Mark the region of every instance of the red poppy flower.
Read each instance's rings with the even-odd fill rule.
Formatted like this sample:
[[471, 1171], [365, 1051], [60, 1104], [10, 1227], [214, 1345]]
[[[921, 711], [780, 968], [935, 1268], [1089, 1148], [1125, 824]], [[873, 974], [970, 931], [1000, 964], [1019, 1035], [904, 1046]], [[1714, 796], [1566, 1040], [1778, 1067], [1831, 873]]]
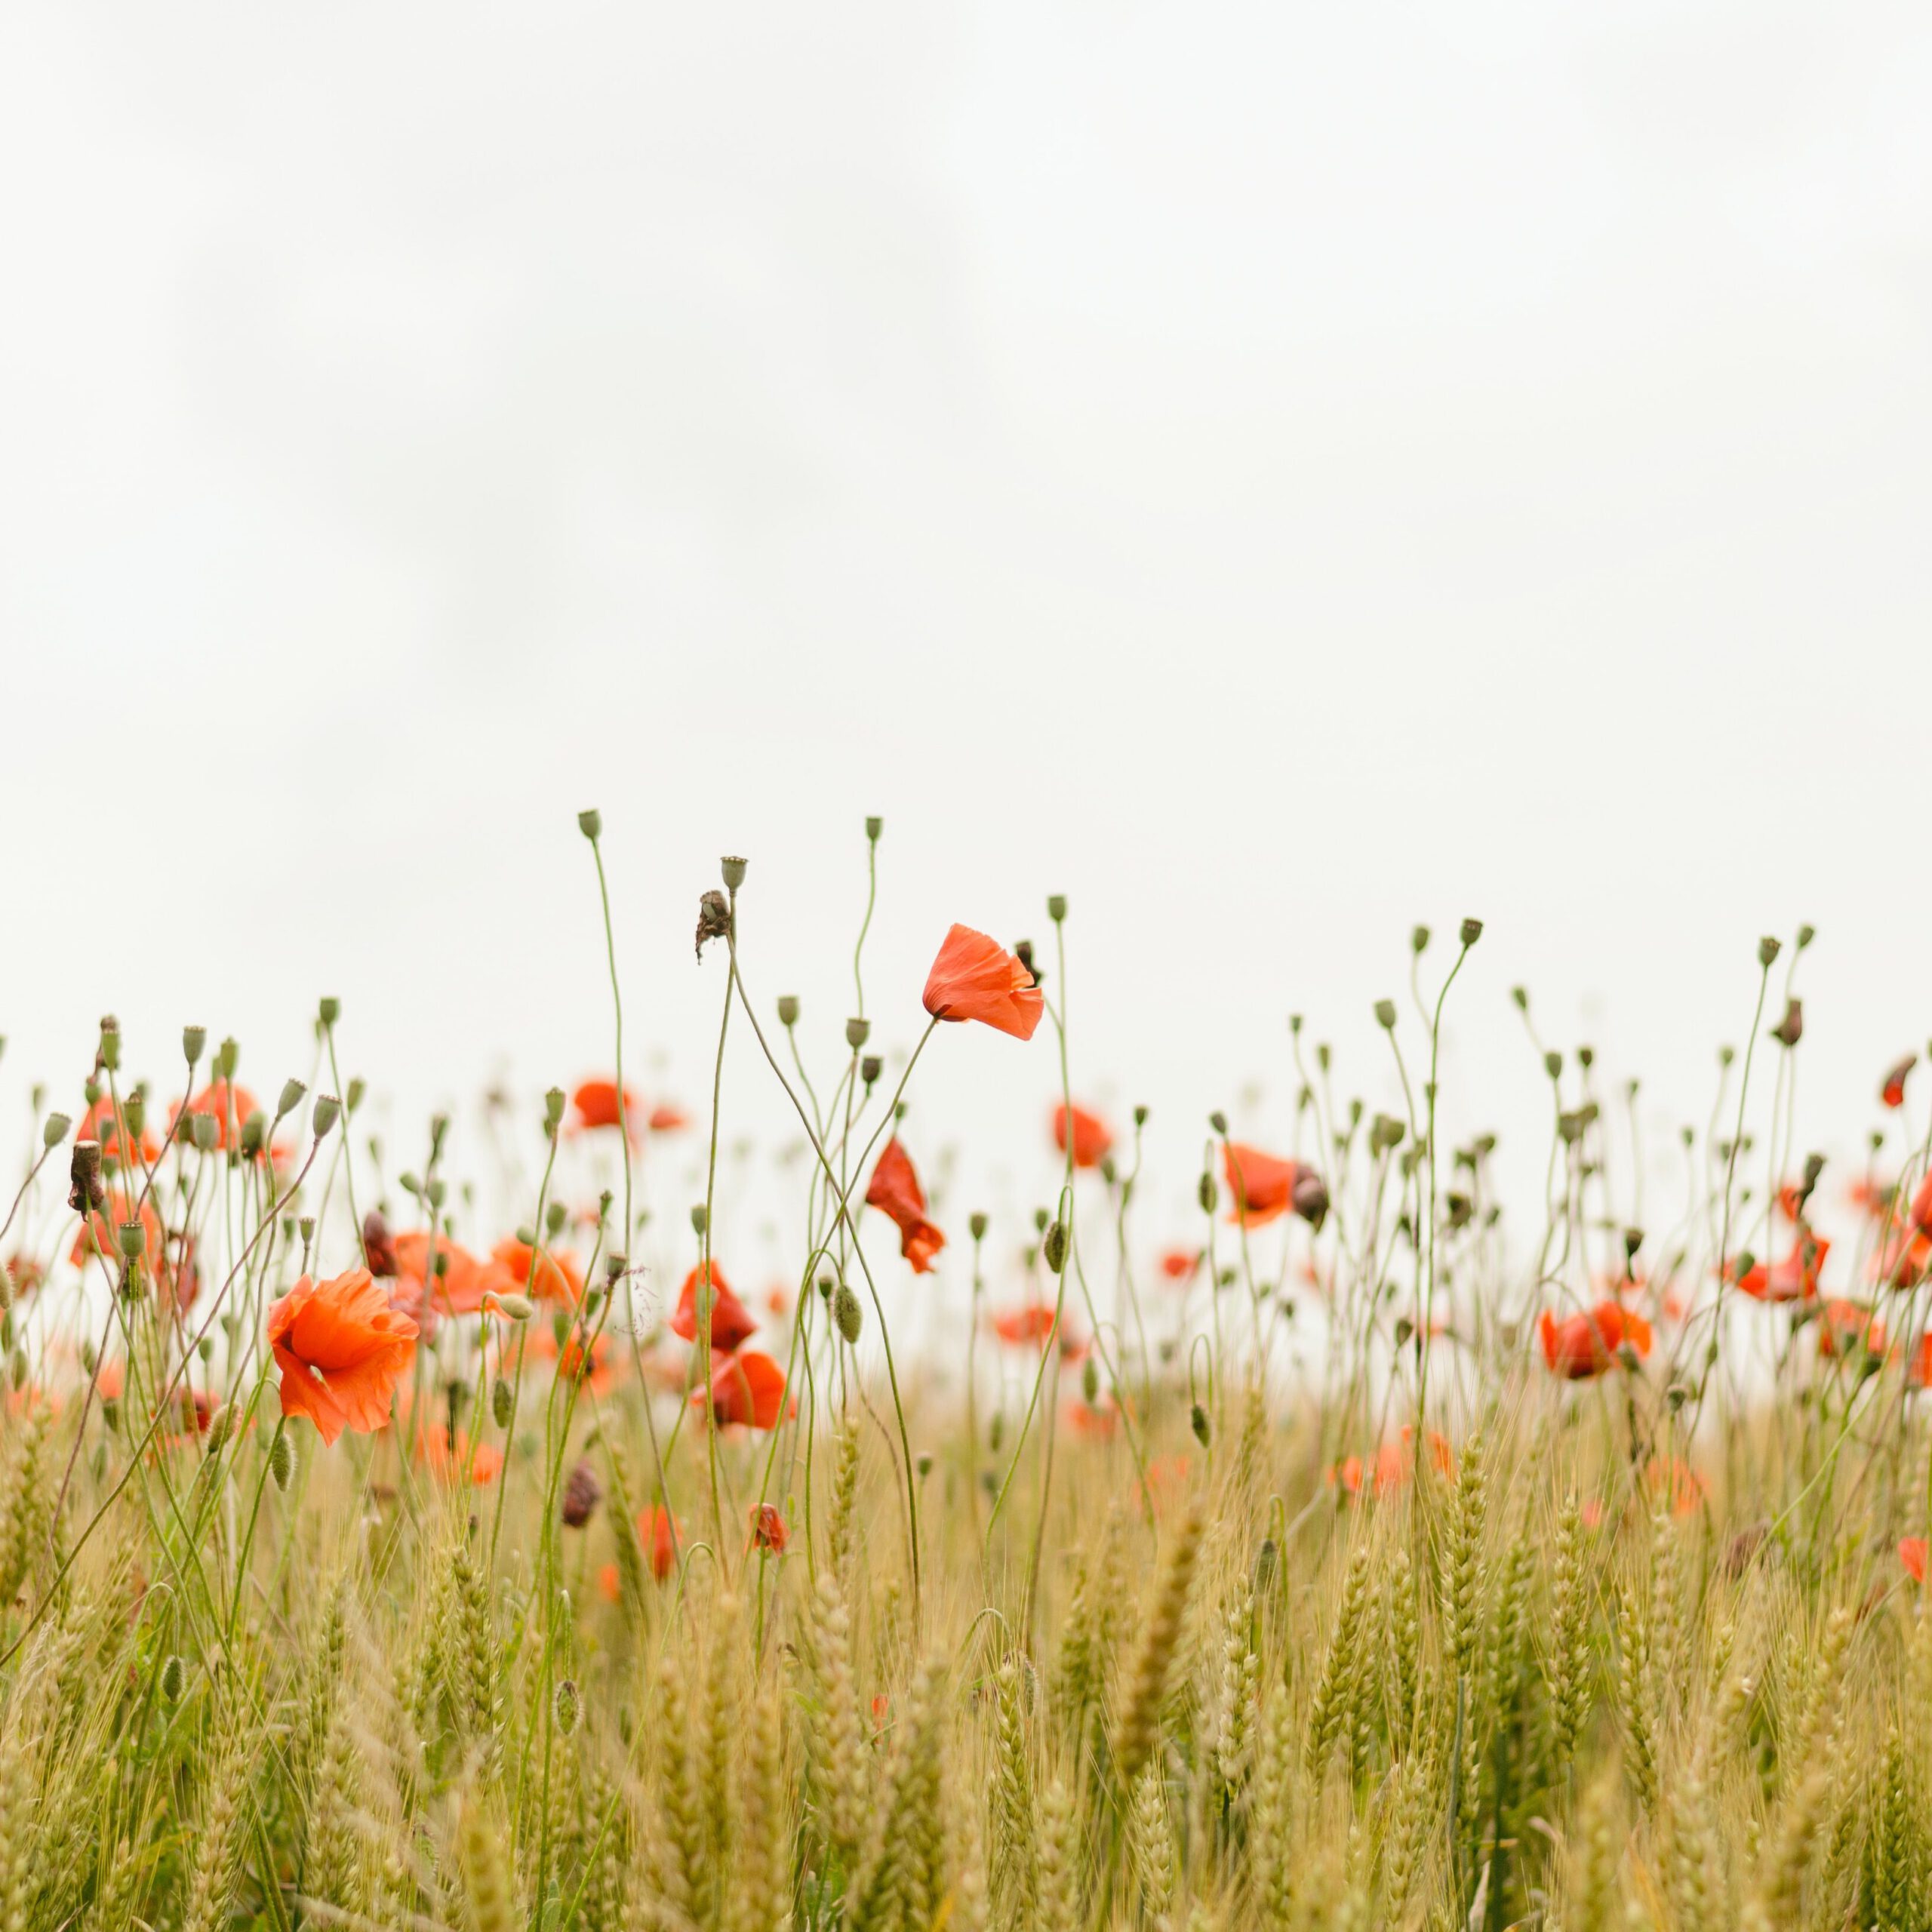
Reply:
[[[116, 1115], [109, 1094], [103, 1094], [88, 1109], [74, 1135], [75, 1140], [94, 1140], [100, 1144], [104, 1160], [121, 1158], [121, 1131], [125, 1124], [125, 1115]], [[150, 1168], [158, 1160], [161, 1149], [152, 1133], [144, 1127], [139, 1136], [129, 1135], [129, 1144], [140, 1161]]]
[[[118, 1230], [137, 1218], [134, 1200], [118, 1189], [110, 1189], [106, 1211], [94, 1210], [83, 1221], [69, 1254], [72, 1265], [84, 1266], [93, 1253], [100, 1252], [112, 1267], [118, 1269], [123, 1259], [118, 1244]], [[137, 1215], [143, 1232], [143, 1258], [149, 1274], [158, 1272], [165, 1254], [165, 1236], [160, 1218], [151, 1201], [143, 1201]]]
[[672, 1514], [661, 1504], [653, 1504], [640, 1512], [637, 1520], [640, 1538], [648, 1550], [651, 1569], [654, 1579], [661, 1583], [670, 1575], [676, 1564], [679, 1530]]
[[1295, 1184], [1302, 1171], [1299, 1162], [1275, 1158], [1252, 1146], [1229, 1142], [1223, 1146], [1224, 1171], [1232, 1198], [1231, 1220], [1251, 1227], [1263, 1225], [1291, 1210], [1294, 1204]]
[[366, 1269], [357, 1268], [319, 1284], [305, 1275], [270, 1310], [266, 1331], [280, 1373], [279, 1394], [282, 1414], [307, 1415], [329, 1444], [346, 1429], [367, 1434], [385, 1426], [392, 1392], [408, 1370], [415, 1345], [417, 1324], [408, 1316], [392, 1309]]
[[1169, 1280], [1178, 1282], [1190, 1278], [1199, 1265], [1202, 1255], [1198, 1251], [1174, 1247], [1164, 1252], [1158, 1260], [1162, 1274]]
[[[795, 1401], [787, 1405], [784, 1371], [770, 1357], [758, 1352], [747, 1352], [727, 1358], [715, 1368], [709, 1394], [709, 1408], [716, 1423], [740, 1424], [761, 1430], [771, 1430], [783, 1417], [795, 1413]], [[702, 1408], [707, 1405], [706, 1392], [697, 1391], [691, 1395], [692, 1404]]]
[[1546, 1364], [1552, 1372], [1568, 1380], [1586, 1379], [1602, 1374], [1616, 1363], [1617, 1349], [1627, 1343], [1640, 1357], [1647, 1355], [1653, 1342], [1650, 1324], [1613, 1300], [1605, 1300], [1589, 1311], [1561, 1319], [1546, 1309], [1539, 1320], [1539, 1334]]
[[581, 1267], [572, 1255], [544, 1250], [537, 1253], [533, 1285], [533, 1251], [530, 1245], [511, 1235], [498, 1242], [492, 1251], [492, 1260], [506, 1270], [511, 1282], [536, 1299], [561, 1301], [574, 1306], [583, 1296], [585, 1284]]
[[911, 1159], [895, 1135], [881, 1154], [865, 1197], [866, 1204], [879, 1209], [898, 1226], [902, 1238], [902, 1253], [917, 1273], [931, 1272], [934, 1257], [946, 1244], [945, 1235], [925, 1217], [926, 1201]]
[[1792, 1249], [1783, 1260], [1769, 1265], [1758, 1262], [1740, 1275], [1734, 1261], [1727, 1266], [1727, 1277], [1744, 1294], [1762, 1301], [1782, 1303], [1815, 1299], [1818, 1293], [1822, 1264], [1832, 1244], [1829, 1241], [1817, 1236], [1801, 1222]]
[[1055, 1322], [1054, 1309], [1044, 1304], [1035, 1303], [1018, 1308], [1000, 1311], [991, 1315], [990, 1320], [994, 1332], [1001, 1341], [1012, 1346], [1041, 1345], [1053, 1334]]
[[[484, 1261], [457, 1243], [439, 1234], [435, 1238], [435, 1254], [445, 1264], [426, 1299], [435, 1310], [447, 1315], [478, 1312], [486, 1294], [506, 1294], [516, 1291], [516, 1284], [509, 1268], [499, 1260]], [[392, 1245], [399, 1283], [413, 1288], [419, 1311], [425, 1299], [426, 1278], [430, 1264], [430, 1237], [426, 1231], [413, 1231], [394, 1237]]]
[[1925, 1580], [1927, 1552], [1927, 1540], [1921, 1537], [1909, 1537], [1901, 1540], [1897, 1546], [1897, 1554], [1903, 1567], [1915, 1582], [1922, 1586]]
[[1831, 1298], [1824, 1302], [1819, 1319], [1817, 1346], [1820, 1356], [1835, 1358], [1842, 1350], [1856, 1354], [1861, 1345], [1874, 1358], [1883, 1357], [1886, 1344], [1886, 1325], [1860, 1304], [1844, 1298]]
[[757, 1328], [758, 1322], [726, 1281], [715, 1260], [694, 1267], [685, 1280], [675, 1312], [669, 1325], [672, 1331], [688, 1342], [696, 1342], [698, 1333], [697, 1295], [703, 1268], [708, 1266], [711, 1294], [710, 1341], [713, 1351], [734, 1354]]
[[1023, 1041], [1032, 1038], [1044, 1010], [1043, 996], [1032, 972], [1023, 962], [986, 935], [956, 923], [949, 928], [932, 966], [922, 998], [925, 1010], [936, 1019], [957, 1022], [977, 1020]]
[[752, 1546], [780, 1556], [784, 1553], [789, 1540], [789, 1530], [777, 1509], [768, 1503], [755, 1506], [751, 1512]]
[[[1404, 1485], [1414, 1474], [1413, 1426], [1404, 1424], [1396, 1438], [1382, 1444], [1367, 1468], [1359, 1456], [1350, 1456], [1336, 1465], [1329, 1474], [1329, 1483], [1352, 1497], [1360, 1495], [1366, 1479], [1372, 1483], [1374, 1494], [1380, 1497]], [[1445, 1438], [1432, 1429], [1427, 1437], [1430, 1460], [1438, 1472], [1453, 1479], [1455, 1466], [1453, 1450]]]
[[1069, 1402], [1066, 1407], [1066, 1420], [1074, 1434], [1091, 1439], [1107, 1439], [1113, 1435], [1118, 1422], [1118, 1413], [1112, 1405], [1095, 1406], [1081, 1400]]
[[[1076, 1168], [1089, 1169], [1097, 1168], [1113, 1146], [1112, 1131], [1099, 1115], [1075, 1104], [1071, 1109], [1072, 1157]], [[1051, 1117], [1051, 1130], [1056, 1148], [1063, 1154], [1068, 1150], [1069, 1109], [1063, 1101], [1056, 1105]]]
[[579, 1132], [628, 1125], [633, 1145], [640, 1142], [645, 1116], [641, 1096], [628, 1084], [623, 1090], [621, 1108], [617, 1084], [614, 1080], [597, 1078], [581, 1083], [572, 1096], [574, 1131]]
[[691, 1124], [689, 1116], [674, 1103], [660, 1103], [651, 1109], [648, 1122], [649, 1130], [654, 1133], [669, 1133], [681, 1131]]
[[608, 1335], [598, 1335], [591, 1341], [587, 1358], [582, 1332], [573, 1332], [559, 1351], [557, 1371], [559, 1378], [587, 1383], [595, 1394], [601, 1398], [615, 1386], [616, 1372]]
[[[185, 1111], [191, 1115], [208, 1115], [217, 1122], [216, 1148], [227, 1152], [237, 1145], [241, 1130], [259, 1108], [253, 1094], [244, 1087], [217, 1078], [186, 1102]], [[180, 1102], [171, 1107], [170, 1126], [172, 1131], [184, 1109]]]

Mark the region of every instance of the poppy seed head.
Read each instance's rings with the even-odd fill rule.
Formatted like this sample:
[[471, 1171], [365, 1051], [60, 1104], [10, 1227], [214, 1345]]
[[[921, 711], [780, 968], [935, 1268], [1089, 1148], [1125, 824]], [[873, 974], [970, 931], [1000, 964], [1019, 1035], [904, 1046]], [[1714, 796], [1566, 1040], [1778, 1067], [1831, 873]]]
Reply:
[[849, 1048], [856, 1053], [865, 1045], [869, 1036], [869, 1022], [861, 1016], [848, 1018], [845, 1026], [845, 1038]]
[[105, 1208], [107, 1194], [101, 1174], [101, 1149], [98, 1141], [83, 1139], [75, 1143], [70, 1161], [69, 1208], [84, 1214]]
[[43, 1128], [42, 1137], [44, 1147], [50, 1150], [61, 1143], [72, 1125], [70, 1117], [56, 1111], [48, 1115]]
[[780, 995], [777, 1003], [777, 1014], [781, 1024], [788, 1029], [795, 1026], [799, 1016], [799, 1001], [795, 995]]
[[732, 925], [730, 906], [724, 894], [713, 888], [701, 896], [695, 946], [697, 957], [701, 960], [703, 946], [709, 940], [728, 937]]
[[601, 835], [601, 812], [594, 808], [580, 811], [577, 816], [577, 822], [581, 835], [594, 843]]
[[728, 890], [734, 892], [743, 884], [746, 873], [747, 861], [741, 857], [726, 856], [721, 859], [721, 872], [724, 883]]

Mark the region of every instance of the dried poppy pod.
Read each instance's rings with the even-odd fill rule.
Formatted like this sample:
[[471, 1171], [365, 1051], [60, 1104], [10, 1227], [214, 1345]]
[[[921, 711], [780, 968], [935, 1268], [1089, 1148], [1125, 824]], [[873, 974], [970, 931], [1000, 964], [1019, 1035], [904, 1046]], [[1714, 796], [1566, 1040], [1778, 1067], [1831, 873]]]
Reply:
[[696, 955], [701, 960], [703, 946], [709, 940], [728, 936], [731, 926], [731, 915], [728, 901], [722, 892], [713, 888], [701, 896], [696, 938]]
[[1292, 1187], [1292, 1203], [1294, 1212], [1318, 1231], [1322, 1226], [1331, 1203], [1327, 1185], [1319, 1174], [1311, 1168], [1303, 1166], [1297, 1173]]
[[601, 1484], [589, 1460], [580, 1460], [571, 1471], [561, 1506], [561, 1520], [568, 1527], [583, 1528], [600, 1503], [603, 1494]]
[[1784, 1015], [1777, 1026], [1770, 1029], [1770, 1035], [1787, 1049], [1795, 1048], [1801, 1037], [1803, 1030], [1802, 1001], [1796, 998], [1788, 1000]]
[[393, 1278], [399, 1273], [398, 1258], [388, 1226], [380, 1211], [372, 1208], [365, 1217], [361, 1234], [368, 1265], [372, 1276]]
[[70, 1161], [70, 1190], [68, 1206], [83, 1214], [105, 1209], [107, 1197], [101, 1169], [102, 1151], [99, 1141], [84, 1139], [75, 1142]]

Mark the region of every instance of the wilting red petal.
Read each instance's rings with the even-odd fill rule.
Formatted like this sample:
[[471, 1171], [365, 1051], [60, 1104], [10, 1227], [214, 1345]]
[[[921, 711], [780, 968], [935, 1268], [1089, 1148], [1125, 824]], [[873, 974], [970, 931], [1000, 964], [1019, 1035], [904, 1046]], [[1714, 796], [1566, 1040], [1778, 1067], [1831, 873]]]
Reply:
[[[1098, 1115], [1076, 1104], [1071, 1108], [1072, 1163], [1077, 1168], [1091, 1169], [1098, 1167], [1114, 1144], [1112, 1131]], [[1056, 1105], [1051, 1116], [1051, 1126], [1055, 1146], [1063, 1154], [1068, 1150], [1069, 1108], [1063, 1101]]]
[[936, 1019], [955, 1022], [976, 1020], [1022, 1040], [1031, 1039], [1044, 1009], [1043, 997], [1032, 974], [1023, 962], [986, 935], [956, 923], [950, 928], [934, 961], [922, 997], [926, 1011]]
[[705, 1269], [708, 1268], [711, 1294], [710, 1339], [712, 1350], [729, 1355], [736, 1352], [759, 1324], [727, 1283], [715, 1260], [693, 1268], [685, 1280], [674, 1315], [669, 1325], [672, 1331], [688, 1342], [695, 1342], [698, 1334], [697, 1297]]
[[789, 1531], [778, 1509], [770, 1503], [761, 1503], [752, 1509], [752, 1546], [776, 1555], [783, 1555], [789, 1542]]
[[903, 1254], [916, 1272], [931, 1272], [934, 1258], [946, 1244], [946, 1237], [925, 1216], [926, 1201], [912, 1161], [895, 1135], [880, 1155], [865, 1197], [866, 1204], [884, 1211], [900, 1230]]

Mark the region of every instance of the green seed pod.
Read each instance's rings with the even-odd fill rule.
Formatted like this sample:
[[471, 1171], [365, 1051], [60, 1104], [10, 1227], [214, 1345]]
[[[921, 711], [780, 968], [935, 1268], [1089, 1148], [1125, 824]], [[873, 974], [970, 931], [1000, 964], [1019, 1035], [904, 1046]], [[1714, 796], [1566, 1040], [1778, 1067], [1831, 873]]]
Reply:
[[278, 1098], [275, 1119], [278, 1122], [294, 1112], [306, 1094], [307, 1090], [303, 1082], [292, 1078], [285, 1081]]
[[1192, 1406], [1190, 1419], [1192, 1431], [1197, 1439], [1204, 1447], [1209, 1446], [1211, 1432], [1211, 1423], [1207, 1410], [1202, 1404], [1197, 1401]]
[[178, 1703], [183, 1694], [185, 1686], [186, 1670], [183, 1659], [178, 1654], [170, 1654], [165, 1660], [162, 1669], [160, 1687], [163, 1698], [170, 1704]]
[[331, 1027], [339, 1020], [340, 1011], [340, 999], [331, 996], [323, 996], [318, 1002], [318, 1017], [324, 1028]]
[[318, 1140], [325, 1137], [334, 1128], [340, 1115], [340, 1105], [337, 1097], [327, 1094], [317, 1097], [312, 1113], [312, 1130], [315, 1138]]
[[1056, 1219], [1048, 1229], [1043, 1241], [1043, 1255], [1050, 1271], [1057, 1275], [1063, 1271], [1067, 1255], [1068, 1235], [1065, 1225]]
[[544, 1116], [546, 1128], [553, 1134], [561, 1124], [567, 1099], [562, 1089], [554, 1087], [546, 1091], [545, 1097]]
[[580, 811], [577, 817], [580, 832], [586, 839], [594, 842], [600, 837], [601, 829], [601, 812], [593, 808]]
[[562, 1233], [568, 1217], [568, 1211], [561, 1201], [552, 1201], [546, 1208], [546, 1226], [548, 1238], [553, 1241]]
[[352, 1077], [347, 1085], [345, 1099], [346, 1110], [352, 1115], [356, 1112], [366, 1091], [366, 1083], [359, 1077]]
[[1082, 1391], [1084, 1399], [1091, 1408], [1097, 1403], [1100, 1392], [1100, 1379], [1097, 1364], [1091, 1355], [1082, 1365]]
[[188, 1066], [192, 1069], [198, 1063], [206, 1048], [207, 1029], [202, 1026], [189, 1025], [183, 1027], [182, 1035], [183, 1051]]
[[279, 1491], [287, 1493], [294, 1472], [295, 1457], [293, 1443], [286, 1433], [278, 1430], [271, 1444], [269, 1461], [270, 1472]]
[[509, 1320], [520, 1324], [531, 1320], [535, 1311], [535, 1305], [528, 1297], [517, 1293], [493, 1294], [490, 1297], [491, 1303]]
[[131, 1263], [137, 1260], [143, 1253], [146, 1237], [144, 1229], [139, 1222], [122, 1223], [118, 1232], [118, 1243], [122, 1257]]
[[721, 873], [724, 884], [728, 891], [734, 891], [743, 884], [747, 871], [747, 861], [741, 857], [727, 856], [721, 859]]
[[57, 1112], [49, 1115], [43, 1128], [43, 1146], [50, 1150], [62, 1143], [72, 1124], [70, 1117]]
[[1461, 923], [1460, 935], [1462, 945], [1466, 948], [1472, 947], [1481, 938], [1484, 923], [1478, 918], [1465, 918]]
[[970, 1217], [969, 1229], [971, 1238], [976, 1242], [982, 1241], [986, 1235], [989, 1224], [988, 1217], [984, 1212], [975, 1212]]
[[235, 1411], [233, 1404], [225, 1404], [217, 1409], [210, 1421], [205, 1440], [206, 1453], [210, 1458], [215, 1457], [226, 1444], [234, 1426]]
[[507, 1379], [499, 1376], [494, 1380], [491, 1399], [493, 1418], [499, 1429], [507, 1430], [513, 1418], [515, 1399], [512, 1386]]
[[998, 1453], [1004, 1439], [1005, 1422], [1004, 1412], [996, 1411], [991, 1417], [988, 1432], [989, 1451], [995, 1454]]
[[1064, 894], [1054, 894], [1049, 897], [1047, 902], [1047, 908], [1050, 919], [1057, 924], [1063, 922], [1066, 916], [1067, 901]]
[[264, 1114], [258, 1109], [251, 1113], [242, 1127], [241, 1136], [241, 1152], [245, 1158], [252, 1158], [260, 1154], [265, 1142], [269, 1124]]
[[1198, 1192], [1199, 1204], [1203, 1211], [1211, 1216], [1216, 1211], [1218, 1204], [1218, 1186], [1212, 1171], [1204, 1171], [1200, 1178]]
[[856, 1345], [863, 1329], [863, 1310], [857, 1296], [849, 1284], [841, 1283], [835, 1291], [833, 1304], [834, 1318], [839, 1332], [848, 1345]]
[[119, 1068], [121, 1040], [118, 1020], [113, 1015], [103, 1016], [100, 1025], [100, 1063], [108, 1071], [117, 1071]]
[[882, 818], [877, 816], [868, 816], [865, 822], [866, 835], [869, 843], [877, 844], [882, 831]]
[[921, 1451], [915, 1459], [915, 1467], [918, 1475], [922, 1480], [930, 1474], [934, 1460], [930, 1451]]
[[798, 999], [795, 995], [781, 995], [777, 1002], [777, 1013], [780, 1024], [789, 1029], [795, 1026], [798, 1018], [800, 1008]]
[[702, 1202], [693, 1204], [690, 1211], [690, 1220], [694, 1233], [701, 1238], [705, 1235], [708, 1226], [708, 1207]]
[[848, 1020], [845, 1027], [845, 1036], [848, 1047], [856, 1053], [865, 1045], [869, 1036], [869, 1022], [863, 1017], [853, 1017]]
[[581, 1712], [581, 1696], [574, 1679], [564, 1678], [557, 1684], [552, 1697], [552, 1715], [558, 1731], [567, 1739], [573, 1736], [577, 1727]]
[[145, 1128], [145, 1094], [140, 1088], [137, 1087], [127, 1097], [123, 1104], [122, 1110], [130, 1134], [138, 1140]]
[[1397, 1012], [1395, 1003], [1392, 1000], [1384, 998], [1377, 1001], [1374, 1011], [1377, 1023], [1385, 1030], [1392, 1030], [1396, 1021]]

